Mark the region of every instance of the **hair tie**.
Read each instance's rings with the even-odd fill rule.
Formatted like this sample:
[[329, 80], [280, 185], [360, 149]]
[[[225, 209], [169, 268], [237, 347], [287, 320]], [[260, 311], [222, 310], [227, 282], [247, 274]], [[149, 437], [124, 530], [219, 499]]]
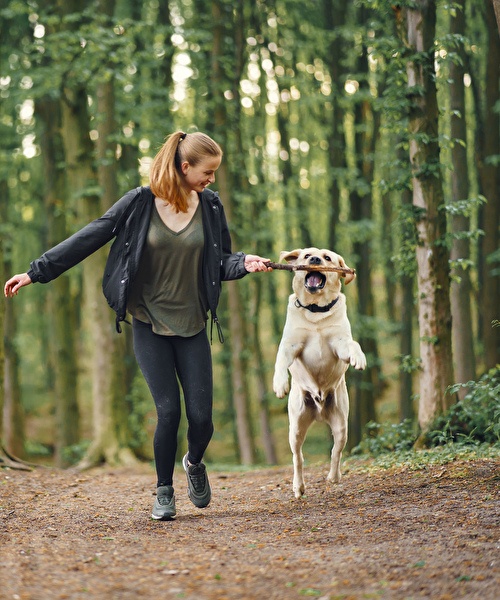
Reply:
[[182, 132], [180, 136], [179, 137], [179, 142], [185, 139], [187, 135], [187, 133]]

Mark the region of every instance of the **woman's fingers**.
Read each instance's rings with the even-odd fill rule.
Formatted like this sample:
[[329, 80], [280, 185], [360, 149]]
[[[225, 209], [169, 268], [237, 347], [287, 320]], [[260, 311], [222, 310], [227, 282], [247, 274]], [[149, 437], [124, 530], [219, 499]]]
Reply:
[[4, 295], [7, 297], [12, 297], [17, 294], [20, 288], [32, 283], [30, 278], [26, 272], [22, 274], [18, 274], [9, 279], [5, 284], [4, 289]]

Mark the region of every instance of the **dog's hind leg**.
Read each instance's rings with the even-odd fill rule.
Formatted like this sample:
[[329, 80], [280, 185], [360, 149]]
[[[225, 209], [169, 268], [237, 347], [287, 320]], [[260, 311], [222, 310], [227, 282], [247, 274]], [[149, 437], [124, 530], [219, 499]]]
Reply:
[[333, 483], [339, 483], [341, 479], [341, 471], [340, 469], [342, 453], [347, 441], [348, 427], [348, 419], [349, 403], [347, 389], [344, 379], [338, 386], [333, 399], [329, 422], [334, 440], [331, 456], [330, 470], [326, 479]]
[[294, 391], [293, 388], [289, 398], [289, 442], [293, 458], [293, 483], [292, 485], [295, 497], [299, 498], [305, 493], [305, 487], [303, 475], [303, 458], [302, 447], [308, 430], [314, 419], [314, 412], [302, 404], [303, 400], [301, 398], [298, 400], [300, 409], [293, 400]]

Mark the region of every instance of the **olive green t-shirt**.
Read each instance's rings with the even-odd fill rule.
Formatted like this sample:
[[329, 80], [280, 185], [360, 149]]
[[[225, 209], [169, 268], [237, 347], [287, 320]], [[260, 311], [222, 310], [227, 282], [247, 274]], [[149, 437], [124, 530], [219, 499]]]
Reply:
[[207, 315], [207, 306], [202, 279], [202, 265], [204, 242], [201, 205], [198, 206], [189, 224], [179, 232], [172, 231], [162, 220], [155, 205], [153, 209], [148, 234], [136, 277], [132, 285], [128, 305], [129, 312], [140, 321], [151, 324], [154, 332], [161, 335], [176, 335], [187, 337], [199, 333], [205, 326]]

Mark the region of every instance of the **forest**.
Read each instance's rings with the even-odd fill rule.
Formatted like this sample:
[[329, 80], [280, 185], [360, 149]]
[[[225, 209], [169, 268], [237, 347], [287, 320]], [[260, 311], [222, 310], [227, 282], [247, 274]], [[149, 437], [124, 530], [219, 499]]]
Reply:
[[[357, 274], [355, 281], [345, 290], [353, 333], [369, 360], [365, 372], [347, 371], [351, 405], [348, 449], [353, 450], [378, 423], [405, 424], [417, 445], [424, 445], [433, 423], [466, 399], [479, 394], [487, 417], [485, 427], [500, 441], [500, 8], [496, 0], [404, 0], [397, 4], [383, 0], [230, 0], [2, 0], [0, 12], [0, 280], [28, 270], [31, 261], [103, 213], [131, 188], [148, 184], [148, 166], [167, 135], [175, 130], [208, 132], [221, 146], [225, 154], [212, 189], [219, 191], [227, 215], [234, 249], [279, 260], [280, 251], [313, 246], [335, 250]], [[1, 352], [0, 418], [1, 464], [18, 458], [66, 466], [125, 465], [151, 460], [154, 405], [133, 357], [130, 325], [117, 334], [113, 312], [102, 295], [101, 282], [108, 250], [104, 248], [48, 285], [37, 284], [0, 303]], [[275, 270], [224, 284], [219, 316], [226, 339], [221, 345], [214, 333], [212, 345], [215, 377], [214, 435], [208, 460], [247, 465], [288, 463], [286, 402], [273, 396], [271, 381], [291, 284], [291, 273]], [[327, 458], [331, 444], [328, 430], [311, 428], [308, 455]]]

